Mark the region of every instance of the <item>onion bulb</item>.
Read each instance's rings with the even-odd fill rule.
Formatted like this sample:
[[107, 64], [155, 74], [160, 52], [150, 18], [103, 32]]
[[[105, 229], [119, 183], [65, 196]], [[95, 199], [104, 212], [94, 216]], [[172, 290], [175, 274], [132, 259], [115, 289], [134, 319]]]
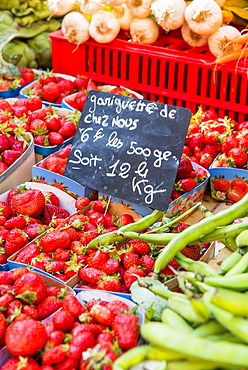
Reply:
[[89, 33], [92, 38], [96, 41], [100, 43], [108, 43], [114, 40], [118, 34], [120, 30], [120, 24], [116, 17], [111, 12], [100, 10], [92, 15], [91, 23], [90, 24], [89, 29]]
[[62, 32], [66, 39], [70, 42], [78, 45], [83, 43], [87, 41], [89, 38], [89, 23], [85, 16], [81, 13], [76, 11], [72, 11], [74, 12], [67, 13], [64, 17], [61, 24], [61, 28]]
[[77, 1], [75, 0], [47, 0], [47, 5], [49, 9], [53, 15], [62, 16], [69, 12], [70, 12], [76, 8], [75, 2]]
[[222, 22], [222, 14], [221, 9], [217, 3], [213, 0], [193, 0], [186, 8], [185, 13], [185, 17], [186, 21], [193, 32], [202, 35], [209, 35], [217, 30], [221, 26]]
[[144, 44], [149, 44], [154, 43], [157, 39], [159, 35], [159, 27], [155, 21], [151, 18], [143, 18], [145, 19], [134, 18], [130, 26], [130, 32], [132, 39], [133, 42]]
[[77, 0], [77, 3], [79, 7], [80, 11], [81, 12], [88, 15], [91, 15], [100, 10], [104, 8], [105, 5], [100, 2], [102, 1], [92, 0]]
[[209, 36], [208, 41], [208, 45], [211, 52], [214, 56], [219, 57], [226, 55], [236, 50], [237, 50], [241, 49], [242, 45], [232, 42], [239, 38], [241, 34], [235, 27], [228, 25], [227, 26], [223, 26]]
[[186, 22], [185, 22], [181, 28], [181, 31], [182, 37], [186, 43], [187, 42], [190, 46], [195, 47], [200, 47], [207, 44], [208, 42], [208, 35], [200, 35], [193, 32], [190, 28]]
[[120, 6], [116, 7], [113, 8], [112, 12], [115, 16], [119, 22], [120, 24], [121, 29], [128, 31], [130, 28], [131, 23], [133, 19], [133, 17], [130, 10], [128, 8], [125, 3]]
[[153, 0], [126, 0], [127, 7], [130, 9], [131, 13], [134, 18], [145, 18], [149, 16], [151, 12], [151, 5]]
[[108, 5], [113, 7], [118, 6], [120, 6], [126, 2], [126, 0], [101, 0], [101, 3], [105, 5]]
[[167, 32], [181, 27], [185, 21], [184, 14], [186, 8], [186, 4], [184, 0], [156, 0], [151, 4], [151, 8], [154, 14], [156, 22]]

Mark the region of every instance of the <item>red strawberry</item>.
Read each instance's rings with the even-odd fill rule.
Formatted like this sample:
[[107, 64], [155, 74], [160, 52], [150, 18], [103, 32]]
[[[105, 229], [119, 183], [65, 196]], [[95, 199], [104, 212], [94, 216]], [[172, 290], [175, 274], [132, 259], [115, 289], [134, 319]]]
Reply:
[[28, 268], [24, 267], [18, 267], [16, 268], [12, 270], [11, 269], [12, 275], [12, 279], [15, 281], [25, 274], [30, 272]]
[[53, 231], [49, 233], [48, 233], [41, 237], [39, 241], [41, 246], [45, 252], [50, 253], [54, 251], [58, 248], [60, 247], [64, 248], [68, 248], [70, 244], [70, 240], [68, 235], [66, 232], [60, 231]]
[[46, 226], [38, 223], [33, 223], [28, 225], [27, 225], [22, 229], [28, 236], [30, 240], [32, 240], [41, 234], [45, 232], [46, 228]]
[[63, 302], [63, 308], [69, 312], [71, 313], [71, 315], [75, 317], [76, 320], [82, 313], [86, 311], [85, 307], [81, 304], [75, 296], [71, 294], [67, 294]]
[[43, 85], [47, 84], [51, 82], [56, 82], [56, 78], [52, 72], [43, 72], [41, 76], [40, 77], [38, 82]]
[[95, 268], [85, 267], [81, 268], [80, 268], [78, 272], [80, 278], [85, 281], [89, 283], [97, 284], [101, 278], [105, 276], [105, 273], [102, 271]]
[[191, 259], [196, 261], [200, 259], [201, 255], [201, 245], [199, 244], [195, 245], [193, 245], [183, 248], [181, 252], [187, 257]]
[[45, 146], [49, 146], [48, 136], [46, 135], [38, 135], [34, 137], [34, 142], [36, 145]]
[[114, 259], [109, 259], [102, 268], [102, 271], [106, 273], [108, 275], [113, 275], [117, 273], [120, 265], [120, 262], [118, 260]]
[[131, 247], [133, 252], [138, 253], [136, 254], [142, 255], [150, 253], [151, 249], [148, 243], [139, 240], [133, 239], [126, 244], [126, 245]]
[[61, 127], [58, 132], [64, 137], [68, 138], [74, 136], [76, 132], [77, 126], [77, 124], [69, 120], [64, 120], [61, 125]]
[[66, 101], [67, 104], [73, 108], [79, 111], [80, 111], [80, 109], [76, 101], [72, 99], [67, 98]]
[[55, 314], [53, 317], [53, 321], [55, 328], [59, 330], [66, 331], [71, 330], [75, 322], [74, 317], [66, 310], [62, 308], [62, 309], [55, 313]]
[[235, 138], [231, 136], [232, 137], [227, 137], [222, 146], [222, 151], [223, 153], [228, 155], [228, 154], [230, 150], [239, 146], [239, 142], [238, 139]]
[[99, 199], [93, 203], [93, 210], [100, 213], [104, 213], [108, 204], [108, 202], [104, 199]]
[[12, 272], [10, 271], [0, 271], [0, 284], [13, 284], [14, 280], [13, 281]]
[[22, 308], [22, 313], [24, 313], [29, 317], [34, 318], [32, 319], [37, 319], [38, 317], [38, 313], [37, 308], [34, 307], [30, 305], [24, 305]]
[[16, 213], [27, 215], [34, 217], [36, 217], [42, 213], [45, 203], [45, 197], [43, 193], [39, 190], [35, 189], [29, 189], [19, 194], [15, 195], [11, 202], [11, 206]]
[[62, 144], [64, 142], [64, 138], [60, 133], [56, 132], [51, 132], [48, 134], [48, 138], [49, 146], [56, 146]]
[[38, 320], [42, 320], [49, 316], [55, 312], [62, 307], [62, 301], [54, 296], [47, 296], [46, 298], [37, 305], [38, 315]]
[[11, 166], [22, 154], [22, 151], [13, 150], [9, 149], [6, 149], [2, 154], [2, 160], [7, 166]]
[[236, 168], [237, 167], [242, 167], [246, 165], [248, 157], [246, 151], [244, 149], [240, 148], [234, 148], [230, 150], [228, 154], [229, 157], [234, 160]]
[[99, 269], [101, 270], [105, 265], [107, 261], [109, 258], [109, 254], [105, 252], [103, 252], [99, 250], [97, 250], [96, 253], [92, 254], [88, 257], [87, 262], [88, 267]]
[[185, 192], [189, 192], [190, 191], [196, 187], [197, 183], [193, 178], [185, 178], [178, 181], [178, 182], [174, 184], [175, 189], [181, 191]]
[[190, 149], [191, 150], [193, 151], [195, 147], [199, 147], [200, 149], [204, 149], [203, 148], [205, 144], [205, 136], [201, 133], [194, 133], [196, 134], [192, 134], [189, 138], [187, 144]]
[[0, 162], [0, 174], [4, 173], [8, 168], [8, 165], [3, 162]]
[[43, 86], [42, 91], [43, 100], [50, 102], [54, 102], [59, 96], [61, 91], [60, 91], [59, 87], [54, 83], [52, 82]]
[[212, 181], [212, 186], [213, 186], [215, 190], [223, 192], [225, 192], [229, 190], [231, 186], [230, 181], [226, 180], [228, 179], [223, 178], [219, 178]]
[[89, 332], [82, 332], [78, 334], [76, 335], [78, 336], [73, 336], [71, 340], [69, 345], [70, 345], [68, 353], [69, 358], [73, 359], [74, 360], [79, 360], [82, 356], [82, 352], [86, 351], [88, 348], [92, 348], [94, 346], [95, 342], [94, 336]]
[[56, 195], [52, 192], [48, 192], [44, 194], [46, 195], [45, 196], [46, 204], [52, 204], [58, 206], [60, 205], [60, 201], [57, 195]]
[[0, 152], [2, 152], [9, 148], [9, 146], [10, 146], [8, 137], [4, 134], [0, 133]]
[[44, 207], [43, 216], [44, 214], [44, 222], [47, 226], [51, 222], [53, 218], [60, 218], [64, 219], [70, 216], [70, 213], [65, 209], [57, 206], [53, 204], [45, 204]]
[[202, 113], [201, 120], [203, 122], [211, 120], [217, 120], [218, 118], [218, 116], [216, 112], [212, 109], [209, 109], [207, 110]]
[[122, 214], [124, 215], [120, 216], [117, 222], [117, 226], [119, 227], [127, 225], [133, 223], [134, 221], [133, 217], [129, 214]]
[[205, 168], [209, 168], [209, 167], [211, 164], [213, 160], [213, 157], [209, 154], [205, 153], [207, 154], [204, 154], [201, 156], [199, 164], [203, 167]]
[[45, 350], [52, 348], [58, 345], [63, 343], [65, 339], [65, 333], [63, 331], [59, 330], [53, 330], [49, 335], [49, 337], [45, 347]]
[[1, 311], [6, 311], [9, 305], [14, 299], [15, 298], [13, 294], [9, 291], [5, 292], [0, 298], [0, 303]]
[[16, 228], [22, 229], [26, 224], [26, 220], [24, 216], [14, 216], [10, 218], [4, 223], [4, 227], [7, 229], [11, 229]]
[[183, 154], [180, 160], [179, 165], [177, 172], [177, 178], [187, 178], [190, 173], [192, 172], [193, 168], [192, 163], [190, 159], [184, 155]]
[[30, 318], [19, 321], [16, 320], [9, 325], [6, 331], [5, 339], [7, 348], [13, 356], [33, 356], [37, 354], [39, 350], [43, 348], [46, 343], [47, 339], [47, 334], [45, 328], [43, 324], [33, 319]]
[[14, 289], [17, 297], [23, 301], [28, 303], [37, 304], [39, 303], [46, 298], [47, 294], [47, 288], [45, 282], [36, 273], [30, 272], [23, 275], [15, 281], [14, 285]]
[[128, 253], [124, 253], [123, 262], [123, 264], [126, 270], [133, 266], [138, 266], [139, 264], [139, 255], [133, 252], [126, 252]]
[[9, 204], [5, 203], [7, 202], [1, 201], [0, 202], [0, 215], [4, 216], [7, 219], [12, 216], [13, 211]]
[[78, 105], [80, 111], [82, 111], [86, 102], [87, 98], [87, 93], [83, 91], [79, 91], [81, 92], [78, 92], [75, 98], [75, 100]]
[[33, 112], [42, 108], [42, 102], [41, 98], [37, 96], [35, 96], [28, 98], [26, 101], [26, 105], [27, 109]]
[[47, 134], [48, 132], [47, 126], [45, 121], [40, 119], [36, 119], [32, 121], [30, 125], [30, 129], [29, 129], [31, 133], [35, 136]]
[[149, 272], [153, 271], [154, 266], [155, 262], [155, 261], [149, 254], [145, 254], [141, 256], [140, 261], [141, 268], [142, 268], [146, 276]]
[[137, 280], [137, 276], [144, 277], [144, 271], [141, 269], [137, 267], [130, 267], [129, 269], [125, 271], [124, 276], [124, 281], [127, 288], [130, 289], [131, 286], [133, 282]]
[[49, 273], [53, 274], [59, 272], [63, 272], [65, 264], [65, 262], [64, 261], [60, 261], [56, 260], [57, 261], [48, 261], [45, 265], [45, 270]]
[[113, 313], [106, 307], [108, 306], [104, 306], [97, 304], [92, 307], [91, 311], [90, 311], [93, 317], [98, 323], [109, 326], [112, 324], [114, 317]]
[[27, 370], [39, 370], [41, 369], [37, 362], [32, 358], [28, 357], [23, 357], [19, 356], [21, 357], [13, 357], [7, 360], [1, 368], [1, 370], [20, 370], [18, 369]]
[[31, 260], [35, 257], [39, 255], [41, 251], [40, 247], [36, 244], [30, 244], [20, 250], [17, 254], [15, 260], [17, 262], [21, 263], [30, 264]]
[[58, 363], [62, 361], [66, 358], [67, 354], [67, 346], [60, 344], [56, 346], [44, 352], [44, 353], [42, 356], [42, 363], [45, 364], [54, 364]]
[[26, 245], [28, 242], [29, 241], [27, 235], [20, 229], [14, 229], [10, 230], [6, 238], [5, 245], [4, 244], [6, 254], [10, 256]]
[[108, 302], [106, 306], [114, 315], [115, 316], [121, 312], [125, 312], [124, 311], [128, 312], [130, 309], [130, 307], [125, 303], [117, 299], [118, 300], [115, 300]]
[[88, 231], [89, 232], [84, 232], [82, 236], [81, 234], [80, 241], [82, 245], [87, 245], [94, 239], [99, 235], [98, 232]]
[[112, 323], [112, 329], [117, 339], [117, 341], [120, 347], [125, 350], [128, 350], [138, 345], [139, 331], [140, 326], [139, 323], [138, 319], [136, 315], [132, 313], [120, 313], [115, 316], [115, 317]]
[[97, 285], [97, 289], [102, 290], [104, 290], [114, 292], [120, 292], [121, 290], [121, 285], [120, 281], [118, 277], [114, 277], [108, 276], [110, 277], [105, 277], [100, 280]]
[[47, 157], [44, 163], [46, 167], [47, 170], [57, 173], [62, 170], [60, 169], [63, 168], [66, 163], [66, 159], [61, 158], [57, 157]]
[[65, 262], [69, 260], [70, 258], [70, 254], [71, 254], [70, 250], [62, 248], [57, 248], [54, 253], [53, 258], [54, 256], [55, 261], [63, 261]]
[[89, 81], [88, 77], [87, 77], [83, 75], [77, 75], [74, 81], [74, 87], [76, 91], [80, 91], [87, 88], [88, 81]]
[[7, 321], [4, 315], [0, 312], [0, 338], [3, 338], [5, 334], [7, 327]]

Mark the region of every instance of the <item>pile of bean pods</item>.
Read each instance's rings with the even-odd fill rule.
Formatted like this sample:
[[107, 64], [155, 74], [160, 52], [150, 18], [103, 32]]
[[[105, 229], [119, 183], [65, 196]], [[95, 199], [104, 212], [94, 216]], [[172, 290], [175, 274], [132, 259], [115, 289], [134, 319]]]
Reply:
[[[138, 278], [138, 283], [141, 288], [145, 288], [154, 294], [155, 299], [159, 297], [164, 299], [166, 303], [161, 315], [161, 321], [157, 322], [151, 320], [144, 323], [141, 328], [142, 337], [148, 343], [131, 350], [122, 355], [114, 364], [113, 370], [127, 370], [143, 361], [152, 360], [157, 361], [156, 370], [229, 370], [248, 369], [248, 230], [247, 223], [232, 224], [235, 220], [246, 216], [248, 212], [248, 194], [243, 199], [226, 210], [214, 215], [209, 212], [205, 214], [206, 218], [196, 224], [189, 227], [172, 238], [159, 256], [155, 264], [155, 273], [153, 278]], [[217, 239], [224, 241], [233, 248], [234, 252], [227, 257], [221, 264], [219, 272], [206, 263], [199, 261], [193, 261], [183, 255], [179, 252], [185, 245], [194, 244], [196, 240], [211, 240], [218, 235]], [[174, 256], [184, 270], [178, 272], [178, 281], [181, 292], [171, 291], [161, 283], [157, 284], [156, 275]], [[161, 233], [154, 237], [161, 237]]]

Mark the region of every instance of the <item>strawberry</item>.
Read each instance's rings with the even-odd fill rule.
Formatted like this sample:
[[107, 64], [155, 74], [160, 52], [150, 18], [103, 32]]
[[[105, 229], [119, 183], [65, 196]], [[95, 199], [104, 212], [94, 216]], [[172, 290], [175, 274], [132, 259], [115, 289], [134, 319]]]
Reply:
[[15, 261], [21, 263], [30, 264], [31, 260], [35, 257], [39, 255], [41, 251], [40, 247], [36, 244], [30, 243], [32, 244], [29, 244], [18, 252], [16, 256]]
[[124, 226], [130, 224], [134, 222], [134, 221], [133, 217], [129, 214], [122, 214], [124, 215], [120, 216], [116, 224], [117, 224], [118, 227]]
[[127, 304], [122, 301], [118, 300], [115, 300], [108, 302], [106, 306], [114, 315], [115, 316], [121, 312], [125, 312], [124, 311], [128, 312], [130, 309], [130, 308]]
[[26, 106], [28, 110], [33, 112], [42, 108], [42, 102], [41, 98], [37, 96], [35, 96], [28, 98], [26, 101]]
[[8, 318], [12, 321], [13, 321], [12, 318], [15, 317], [15, 318], [19, 316], [21, 313], [22, 306], [23, 306], [20, 300], [16, 299], [13, 299], [8, 305], [6, 313], [6, 318]]
[[139, 255], [137, 253], [131, 252], [126, 252], [128, 253], [124, 253], [123, 261], [122, 261], [125, 268], [127, 271], [130, 267], [134, 266], [138, 266], [139, 264]]
[[98, 232], [90, 231], [86, 232], [85, 232], [81, 235], [80, 240], [81, 244], [83, 245], [87, 245], [94, 239], [99, 235]]
[[60, 247], [64, 248], [68, 248], [70, 244], [70, 240], [68, 235], [66, 232], [60, 231], [53, 231], [49, 233], [48, 233], [41, 237], [39, 241], [41, 246], [45, 252], [50, 253], [54, 251], [58, 248]]
[[12, 272], [10, 271], [0, 271], [0, 284], [13, 284], [14, 280], [13, 282]]
[[69, 312], [71, 313], [71, 315], [75, 317], [76, 320], [82, 313], [86, 311], [85, 307], [81, 304], [75, 296], [71, 294], [67, 294], [63, 302], [63, 308]]
[[56, 312], [53, 317], [53, 321], [55, 328], [59, 330], [66, 331], [71, 330], [75, 322], [74, 317], [66, 310], [62, 308], [62, 309]]
[[45, 203], [45, 197], [43, 193], [39, 190], [35, 189], [29, 189], [19, 194], [15, 195], [11, 202], [11, 206], [13, 210], [17, 213], [32, 216], [32, 217], [36, 217], [42, 213]]
[[181, 252], [187, 257], [191, 259], [196, 261], [200, 259], [201, 255], [201, 245], [199, 244], [195, 245], [193, 245], [183, 248]]
[[66, 359], [57, 364], [54, 365], [54, 369], [57, 370], [76, 370], [78, 367], [78, 361], [73, 360], [69, 358], [66, 358]]
[[53, 330], [49, 335], [48, 340], [45, 347], [45, 350], [52, 348], [58, 345], [63, 343], [65, 339], [65, 333], [63, 331], [59, 330]]
[[9, 325], [6, 331], [5, 339], [7, 348], [13, 356], [33, 356], [37, 354], [39, 350], [43, 348], [46, 343], [47, 339], [47, 334], [45, 328], [43, 324], [31, 318], [18, 321], [16, 320]]
[[80, 109], [76, 101], [72, 99], [67, 98], [66, 101], [66, 102], [68, 105], [76, 110], [80, 111]]
[[106, 273], [108, 275], [113, 275], [117, 273], [120, 265], [120, 262], [118, 260], [114, 259], [108, 259], [104, 266], [102, 267], [102, 271]]
[[0, 174], [4, 173], [9, 167], [8, 165], [3, 162], [0, 162]]
[[44, 218], [44, 222], [47, 226], [51, 222], [53, 218], [60, 218], [64, 219], [70, 216], [70, 213], [65, 209], [57, 206], [53, 204], [46, 204], [45, 203], [43, 212]]
[[54, 296], [48, 296], [37, 305], [38, 315], [38, 320], [42, 320], [49, 316], [55, 312], [62, 307], [62, 301]]
[[64, 142], [64, 138], [60, 133], [56, 132], [51, 132], [48, 134], [48, 138], [49, 146], [56, 146], [62, 144]]
[[66, 358], [67, 354], [67, 346], [60, 344], [44, 352], [41, 359], [43, 364], [54, 364], [58, 363], [62, 361]]
[[100, 213], [104, 213], [107, 207], [108, 203], [105, 199], [99, 199], [93, 203], [93, 210]]
[[0, 201], [0, 215], [5, 217], [7, 219], [12, 216], [13, 212], [12, 207], [11, 209], [10, 205], [3, 201]]
[[109, 254], [105, 252], [99, 251], [101, 250], [97, 250], [96, 253], [93, 254], [88, 257], [87, 262], [88, 267], [99, 269], [101, 270], [105, 265], [109, 258]]
[[118, 343], [121, 348], [125, 350], [128, 350], [138, 345], [139, 331], [140, 326], [139, 323], [138, 319], [136, 315], [132, 313], [120, 313], [115, 316], [115, 317], [112, 323], [112, 330], [113, 330], [116, 337]]
[[0, 311], [0, 338], [3, 338], [5, 334], [7, 327], [7, 322], [5, 317]]
[[248, 188], [248, 185], [246, 181], [240, 178], [235, 178], [235, 179], [231, 181], [231, 188], [239, 188], [246, 192], [247, 192]]
[[46, 228], [46, 226], [45, 225], [41, 225], [38, 223], [33, 223], [28, 225], [27, 225], [21, 230], [27, 234], [29, 239], [32, 240], [41, 234], [45, 232]]
[[38, 82], [43, 85], [47, 84], [51, 82], [56, 82], [56, 78], [52, 72], [43, 72], [41, 76], [40, 77]]
[[25, 274], [30, 272], [28, 268], [24, 267], [18, 267], [16, 268], [12, 270], [11, 269], [12, 275], [12, 279], [15, 281]]
[[82, 267], [84, 268], [80, 268], [78, 272], [80, 278], [85, 281], [89, 283], [97, 284], [101, 278], [105, 276], [105, 273], [99, 269], [87, 267]]
[[184, 155], [182, 155], [180, 159], [179, 166], [178, 165], [177, 175], [176, 175], [178, 179], [188, 177], [188, 176], [192, 171], [193, 167], [190, 159]]
[[45, 146], [49, 146], [48, 136], [46, 135], [38, 135], [34, 137], [34, 142], [36, 145]]
[[224, 154], [228, 155], [229, 151], [234, 148], [237, 148], [239, 145], [239, 141], [235, 138], [231, 136], [232, 137], [227, 137], [223, 144], [222, 145], [222, 149], [221, 149]]
[[229, 190], [231, 186], [229, 181], [227, 179], [220, 177], [222, 178], [218, 178], [212, 181], [212, 185], [215, 190], [218, 191], [225, 192]]
[[8, 149], [9, 147], [10, 146], [8, 137], [4, 134], [0, 133], [0, 152], [2, 152]]
[[4, 223], [4, 227], [7, 229], [11, 229], [15, 228], [22, 229], [26, 224], [26, 220], [24, 216], [14, 216], [10, 218]]
[[24, 357], [18, 356], [20, 357], [13, 357], [8, 359], [1, 368], [1, 370], [20, 370], [18, 369], [27, 370], [39, 370], [41, 369], [37, 362], [32, 358], [28, 357]]
[[209, 167], [211, 164], [213, 160], [213, 158], [210, 154], [206, 153], [201, 156], [199, 164], [203, 167], [205, 168], [209, 168]]
[[98, 90], [96, 83], [91, 79], [88, 80], [88, 81], [86, 90], [90, 91], [91, 90]]
[[16, 252], [28, 243], [28, 238], [26, 234], [20, 229], [13, 229], [11, 230], [10, 230], [6, 238], [5, 245], [4, 244], [5, 249], [5, 253], [10, 256]]
[[56, 260], [57, 261], [48, 261], [45, 266], [45, 270], [49, 273], [53, 274], [58, 272], [62, 272], [64, 269], [65, 263], [64, 261], [60, 261]]
[[207, 110], [202, 113], [201, 120], [203, 122], [211, 120], [217, 120], [218, 118], [218, 116], [216, 112], [212, 109], [209, 109]]
[[52, 204], [58, 206], [60, 205], [60, 201], [57, 195], [52, 192], [46, 192], [45, 194], [45, 198], [46, 204]]
[[34, 318], [32, 319], [37, 319], [38, 317], [38, 313], [37, 308], [34, 307], [30, 305], [24, 305], [22, 308], [22, 313], [24, 313], [29, 317]]
[[207, 177], [207, 171], [204, 169], [199, 167], [198, 169], [198, 167], [194, 169], [193, 174], [194, 177], [193, 177], [197, 182], [197, 184], [199, 184], [203, 182]]
[[217, 154], [217, 150], [215, 145], [211, 144], [206, 144], [202, 150], [202, 154], [208, 154], [212, 156], [214, 158]]
[[75, 360], [79, 360], [82, 356], [82, 352], [86, 351], [88, 348], [92, 348], [94, 346], [95, 342], [94, 335], [93, 337], [92, 333], [88, 332], [85, 331], [85, 332], [78, 333], [77, 336], [73, 336], [70, 342], [69, 347], [68, 355], [71, 359]]
[[45, 121], [40, 119], [36, 119], [32, 121], [30, 125], [29, 131], [35, 136], [47, 134], [48, 132], [47, 126]]
[[242, 167], [246, 165], [248, 157], [246, 151], [244, 149], [240, 148], [234, 148], [229, 151], [228, 155], [232, 160], [233, 158], [236, 167]]
[[153, 271], [154, 266], [155, 262], [155, 261], [149, 254], [145, 254], [141, 256], [140, 261], [140, 265], [143, 270], [146, 276], [149, 272]]
[[68, 138], [74, 136], [76, 132], [77, 126], [77, 124], [69, 120], [64, 120], [61, 125], [61, 127], [58, 132], [64, 137]]
[[34, 304], [38, 304], [39, 303], [46, 298], [47, 294], [47, 288], [45, 282], [36, 273], [30, 272], [23, 275], [15, 281], [14, 286], [15, 293], [17, 298], [21, 299], [21, 301]]
[[87, 77], [83, 75], [77, 75], [74, 81], [74, 88], [76, 91], [80, 91], [87, 88], [88, 81], [89, 81], [88, 77]]
[[87, 92], [81, 91], [79, 92], [78, 92], [75, 98], [75, 100], [78, 105], [79, 110], [82, 111], [86, 102], [87, 98]]
[[148, 243], [134, 239], [131, 239], [126, 245], [131, 247], [132, 251], [140, 255], [142, 255], [150, 253], [151, 249]]
[[231, 201], [233, 202], [237, 202], [243, 198], [246, 193], [247, 192], [243, 190], [240, 188], [235, 188], [237, 187], [233, 188], [229, 190], [228, 190], [227, 194], [227, 198]]
[[54, 83], [52, 82], [43, 86], [42, 91], [43, 100], [50, 102], [54, 102], [59, 96], [61, 91], [60, 91], [59, 87]]
[[183, 178], [185, 179], [181, 179], [176, 183], [174, 185], [175, 189], [181, 191], [185, 192], [189, 192], [190, 191], [196, 187], [197, 183], [193, 178]]
[[22, 154], [22, 151], [13, 150], [9, 149], [6, 149], [2, 154], [2, 160], [7, 166], [11, 166]]
[[104, 333], [100, 333], [97, 338], [96, 341], [96, 345], [97, 343], [112, 342], [113, 340], [114, 339], [112, 334], [110, 333], [112, 332], [102, 332]]
[[46, 167], [46, 169], [52, 172], [58, 173], [57, 172], [61, 171], [61, 167], [62, 169], [66, 163], [66, 159], [61, 158], [57, 157], [50, 157], [50, 156], [46, 158], [44, 163]]
[[124, 281], [127, 288], [130, 289], [131, 286], [133, 282], [137, 280], [137, 276], [144, 277], [144, 271], [141, 269], [137, 267], [133, 266], [126, 270], [124, 274]]
[[63, 261], [65, 262], [69, 260], [70, 258], [70, 254], [71, 254], [70, 250], [61, 248], [57, 248], [54, 253], [53, 258], [54, 256], [55, 261]]
[[74, 85], [73, 81], [65, 79], [62, 80], [57, 83], [57, 87], [59, 87], [59, 88], [62, 93], [66, 93], [66, 94], [70, 95], [74, 93]]
[[111, 325], [114, 318], [114, 316], [112, 312], [106, 307], [108, 306], [104, 306], [97, 304], [95, 305], [94, 305], [90, 311], [93, 317], [98, 323], [109, 326]]
[[121, 286], [120, 281], [118, 277], [114, 277], [108, 276], [110, 277], [105, 277], [100, 280], [97, 285], [97, 289], [102, 290], [110, 291], [115, 292], [120, 292], [121, 290]]
[[0, 304], [1, 310], [2, 312], [7, 310], [7, 309], [9, 305], [14, 299], [15, 298], [13, 294], [9, 291], [5, 292], [0, 298]]
[[68, 144], [67, 146], [62, 149], [57, 153], [57, 157], [62, 158], [64, 159], [69, 157], [72, 145], [73, 144]]

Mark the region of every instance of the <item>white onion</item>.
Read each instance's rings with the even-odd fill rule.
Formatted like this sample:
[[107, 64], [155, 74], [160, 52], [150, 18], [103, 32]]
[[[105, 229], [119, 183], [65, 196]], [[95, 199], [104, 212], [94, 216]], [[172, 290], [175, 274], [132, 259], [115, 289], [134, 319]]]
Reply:
[[49, 9], [53, 15], [62, 16], [69, 12], [70, 12], [75, 9], [76, 5], [76, 0], [47, 0], [47, 5]]
[[135, 42], [143, 44], [149, 44], [154, 43], [157, 39], [159, 35], [159, 27], [155, 21], [151, 18], [143, 18], [145, 19], [134, 18], [130, 26], [130, 32], [132, 39], [133, 42]]
[[184, 0], [156, 0], [151, 4], [151, 8], [154, 14], [156, 22], [164, 29], [168, 32], [168, 31], [176, 29], [181, 27], [185, 21], [184, 14], [186, 8], [186, 4]]
[[74, 12], [67, 13], [63, 19], [61, 24], [61, 28], [62, 32], [65, 37], [69, 42], [74, 43], [78, 45], [83, 43], [87, 41], [89, 38], [89, 23], [85, 16], [81, 13], [76, 11], [72, 11]]

